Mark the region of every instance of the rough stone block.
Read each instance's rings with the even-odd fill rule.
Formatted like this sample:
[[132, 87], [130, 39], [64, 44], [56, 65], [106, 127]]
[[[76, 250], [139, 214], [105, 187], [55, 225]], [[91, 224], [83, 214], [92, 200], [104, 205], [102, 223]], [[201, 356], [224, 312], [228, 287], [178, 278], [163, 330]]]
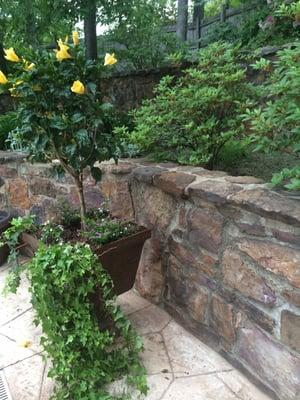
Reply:
[[11, 206], [16, 208], [17, 209], [21, 209], [25, 210], [30, 208], [31, 206], [31, 202], [29, 196], [28, 190], [28, 186], [27, 182], [22, 179], [17, 178], [19, 179], [13, 179], [8, 181], [8, 194], [9, 202]]
[[188, 243], [176, 241], [174, 238], [170, 237], [168, 242], [170, 254], [174, 255], [184, 266], [192, 267], [206, 275], [213, 277], [216, 273], [215, 264], [216, 264], [216, 260], [208, 255], [204, 254], [199, 249], [195, 249], [194, 251], [190, 249]]
[[287, 310], [283, 310], [281, 314], [281, 340], [289, 346], [300, 353], [300, 315], [296, 315], [291, 312]]
[[[84, 192], [85, 200], [87, 208], [100, 208], [103, 202], [103, 196], [101, 192], [99, 187], [95, 185], [85, 185], [84, 188]], [[72, 186], [68, 195], [69, 200], [72, 205], [75, 206], [79, 206], [79, 199], [76, 187]], [[109, 206], [112, 205], [112, 208], [115, 203], [112, 200], [112, 203], [109, 203]]]
[[222, 261], [223, 268], [224, 284], [239, 291], [242, 295], [250, 298], [267, 305], [271, 306], [275, 304], [276, 298], [273, 290], [267, 285], [266, 281], [253, 270], [250, 267], [245, 260], [244, 261], [241, 255], [234, 250], [227, 249], [224, 253]]
[[176, 203], [174, 198], [155, 187], [144, 184], [132, 182], [131, 186], [132, 192], [132, 198], [134, 203], [134, 207], [136, 219], [136, 222], [141, 225], [149, 228], [153, 228], [160, 231], [160, 233], [164, 235], [170, 225], [172, 220], [175, 216], [176, 210]]
[[205, 249], [214, 253], [218, 253], [221, 244], [222, 238], [222, 231], [224, 220], [220, 213], [194, 208], [189, 212], [188, 217], [188, 237], [190, 242], [192, 246], [199, 247], [199, 246]]
[[153, 181], [154, 185], [158, 187], [164, 191], [176, 197], [185, 197], [185, 190], [187, 186], [195, 180], [195, 175], [187, 174], [182, 172], [178, 172], [172, 171], [174, 172], [164, 172], [158, 175], [154, 175]]
[[225, 180], [231, 183], [242, 184], [242, 185], [255, 184], [260, 184], [264, 182], [262, 179], [250, 176], [227, 176], [226, 175]]
[[137, 181], [146, 183], [151, 184], [153, 183], [153, 177], [158, 175], [165, 171], [167, 169], [159, 167], [151, 166], [150, 166], [148, 167], [138, 167], [134, 169], [132, 173], [133, 175], [133, 179], [137, 180]]
[[109, 208], [113, 216], [119, 217], [124, 219], [131, 220], [134, 218], [132, 204], [128, 182], [124, 181], [120, 181], [116, 179], [104, 179], [100, 184], [101, 193], [108, 202]]
[[300, 392], [300, 358], [289, 352], [285, 347], [263, 332], [258, 328], [254, 326], [250, 326], [240, 330], [236, 350], [237, 356], [241, 359], [248, 368], [250, 367], [253, 373], [260, 377], [260, 379], [272, 389], [278, 396], [284, 400], [298, 400]]
[[0, 163], [0, 176], [3, 178], [8, 178], [12, 179], [17, 178], [18, 175], [17, 168], [5, 165], [1, 165]]
[[48, 220], [50, 219], [54, 219], [57, 217], [57, 213], [55, 212], [56, 204], [55, 199], [51, 198], [47, 198], [40, 196], [35, 196], [35, 197], [32, 202], [34, 205], [30, 210], [30, 214], [35, 215], [37, 223], [43, 223]]
[[42, 195], [55, 198], [57, 193], [57, 190], [54, 184], [51, 180], [44, 178], [36, 177], [31, 179], [29, 183], [29, 187], [31, 194], [36, 195]]
[[131, 173], [134, 168], [136, 168], [136, 165], [132, 163], [124, 162], [120, 162], [116, 165], [112, 165], [110, 169], [110, 172], [115, 175], [127, 175]]
[[217, 295], [213, 295], [211, 305], [211, 324], [218, 334], [226, 340], [230, 344], [234, 343], [235, 339], [235, 327], [234, 314], [232, 305], [225, 302], [221, 297]]
[[197, 322], [200, 322], [204, 324], [206, 323], [206, 318], [209, 299], [209, 297], [208, 292], [207, 292], [203, 289], [198, 288], [198, 290], [193, 294], [189, 296], [188, 303], [187, 305], [189, 313], [193, 319]]
[[162, 264], [160, 256], [160, 245], [157, 239], [151, 238], [146, 241], [144, 245], [137, 273], [136, 279], [135, 286], [139, 293], [145, 298], [154, 303], [159, 303], [162, 297], [164, 286], [164, 276], [162, 270]]
[[300, 251], [286, 246], [282, 246], [269, 241], [249, 240], [244, 240], [238, 244], [239, 249], [246, 253], [262, 267], [273, 273], [282, 277], [288, 280], [290, 284], [300, 289]]
[[206, 316], [208, 311], [209, 297], [209, 291], [205, 288], [199, 286], [195, 280], [191, 280], [188, 276], [185, 275], [182, 265], [177, 261], [175, 257], [171, 256], [170, 255], [168, 269], [168, 276], [169, 300], [174, 306], [178, 305], [181, 309], [185, 309], [190, 317], [197, 322], [206, 323]]

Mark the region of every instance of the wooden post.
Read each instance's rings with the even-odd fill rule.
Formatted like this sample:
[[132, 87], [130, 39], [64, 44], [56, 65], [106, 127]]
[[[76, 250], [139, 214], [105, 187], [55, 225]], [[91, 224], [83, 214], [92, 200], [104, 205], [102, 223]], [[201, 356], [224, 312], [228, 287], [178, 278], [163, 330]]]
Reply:
[[204, 1], [202, 0], [195, 0], [194, 8], [193, 21], [195, 29], [195, 40], [197, 41], [198, 47], [199, 49], [201, 46], [201, 42], [200, 44], [201, 36], [201, 24], [204, 17]]
[[225, 1], [222, 5], [220, 17], [220, 21], [223, 22], [227, 21], [226, 20], [226, 12], [229, 7], [229, 1], [227, 1], [229, 0]]

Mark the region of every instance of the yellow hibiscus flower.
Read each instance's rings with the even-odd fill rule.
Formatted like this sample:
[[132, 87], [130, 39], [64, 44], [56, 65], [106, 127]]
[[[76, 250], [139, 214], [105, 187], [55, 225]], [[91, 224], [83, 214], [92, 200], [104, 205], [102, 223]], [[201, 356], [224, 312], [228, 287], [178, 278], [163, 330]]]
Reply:
[[0, 70], [0, 84], [4, 84], [8, 83], [8, 81], [4, 73]]
[[112, 54], [106, 53], [104, 62], [104, 66], [111, 65], [115, 65], [113, 64], [117, 63], [117, 58], [116, 60], [115, 55], [113, 52]]
[[8, 48], [10, 49], [4, 49], [5, 55], [4, 57], [9, 61], [13, 62], [17, 62], [21, 61], [19, 57], [17, 55], [12, 47]]
[[71, 91], [77, 94], [83, 95], [85, 92], [85, 87], [81, 81], [77, 80], [75, 82], [74, 80], [72, 87], [71, 86]]

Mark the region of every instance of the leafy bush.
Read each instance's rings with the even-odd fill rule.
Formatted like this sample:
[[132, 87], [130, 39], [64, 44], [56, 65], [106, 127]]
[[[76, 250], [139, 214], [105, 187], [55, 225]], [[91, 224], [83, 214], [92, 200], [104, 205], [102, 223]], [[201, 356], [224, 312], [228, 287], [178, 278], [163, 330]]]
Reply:
[[143, 150], [159, 160], [170, 160], [185, 164], [204, 164], [213, 168], [221, 149], [227, 141], [239, 136], [243, 131], [241, 116], [247, 108], [252, 107], [252, 100], [255, 96], [255, 88], [246, 81], [246, 71], [241, 65], [238, 56], [238, 48], [221, 43], [216, 43], [201, 51], [197, 67], [186, 70], [178, 80], [169, 76], [163, 78], [156, 89], [156, 98], [146, 101], [142, 107], [136, 111], [135, 116], [136, 127], [132, 135], [132, 140]]
[[[253, 140], [257, 145], [256, 150], [262, 150], [266, 152], [279, 151], [290, 153], [300, 158], [300, 97], [299, 93], [300, 81], [300, 43], [293, 48], [283, 50], [278, 53], [278, 61], [275, 62], [274, 69], [264, 87], [264, 94], [267, 100], [265, 105], [247, 113], [246, 120], [251, 121], [251, 128], [253, 132]], [[292, 189], [300, 189], [299, 168], [293, 168], [293, 171], [284, 170], [281, 174], [274, 176], [274, 184], [284, 183], [287, 188]], [[266, 63], [258, 62], [257, 67], [264, 65], [264, 70], [267, 71]], [[272, 69], [270, 62], [268, 69]]]
[[296, 17], [294, 10], [296, 6], [288, 5], [290, 6], [279, 7], [278, 0], [268, 5], [265, 0], [252, 1], [253, 9], [244, 13], [239, 16], [238, 20], [233, 22], [229, 20], [222, 23], [214, 24], [209, 28], [206, 36], [204, 37], [203, 44], [211, 43], [215, 41], [222, 40], [234, 43], [238, 43], [249, 48], [256, 49], [259, 47], [271, 45], [277, 45], [291, 41], [299, 38], [299, 29], [295, 23]]
[[16, 128], [16, 118], [17, 116], [15, 112], [8, 112], [0, 116], [0, 150], [6, 150], [10, 148], [10, 146], [8, 142], [9, 133]]

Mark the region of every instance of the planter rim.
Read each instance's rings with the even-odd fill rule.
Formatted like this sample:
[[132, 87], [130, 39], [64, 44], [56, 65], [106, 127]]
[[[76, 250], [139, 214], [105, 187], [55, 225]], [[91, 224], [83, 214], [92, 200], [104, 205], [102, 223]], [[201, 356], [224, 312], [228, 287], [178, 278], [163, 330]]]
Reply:
[[[151, 236], [151, 230], [142, 226], [138, 226], [138, 231], [130, 235], [122, 237], [114, 241], [105, 244], [98, 248], [105, 253], [112, 248], [116, 247], [119, 244], [125, 241], [125, 240], [132, 239], [141, 235], [141, 234], [145, 234], [149, 239]], [[36, 240], [36, 245], [38, 244], [39, 240], [37, 236], [33, 234], [27, 233], [23, 233], [22, 235], [24, 243], [25, 242], [27, 242], [26, 237], [29, 238], [27, 237], [34, 239], [35, 242]], [[30, 242], [26, 244], [30, 245]], [[32, 250], [36, 250], [36, 247], [35, 249]]]

